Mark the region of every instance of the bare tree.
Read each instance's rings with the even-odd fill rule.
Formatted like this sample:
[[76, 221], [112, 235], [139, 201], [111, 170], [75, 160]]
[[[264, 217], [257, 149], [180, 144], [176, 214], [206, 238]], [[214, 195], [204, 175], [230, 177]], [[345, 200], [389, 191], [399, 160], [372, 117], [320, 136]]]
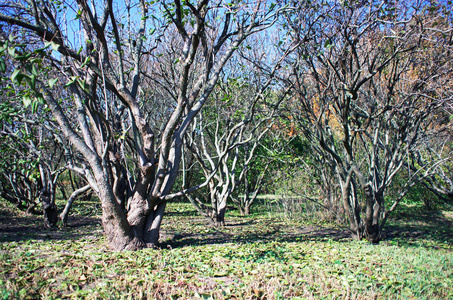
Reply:
[[[242, 201], [236, 199], [232, 200], [239, 205], [242, 212], [248, 211], [259, 190], [260, 179], [254, 190], [254, 195], [250, 199], [250, 188], [246, 177], [249, 170], [257, 148], [261, 140], [269, 130], [278, 107], [285, 95], [280, 95], [279, 99], [274, 99], [274, 104], [270, 101], [263, 102], [264, 98], [276, 96], [271, 90], [266, 92], [269, 82], [261, 87], [255, 88], [244, 82], [238, 85], [235, 79], [236, 84], [229, 82], [220, 85], [220, 90], [214, 96], [215, 106], [199, 116], [193, 124], [191, 132], [186, 137], [186, 146], [192, 153], [203, 171], [204, 177], [208, 179], [208, 202], [211, 206], [203, 213], [206, 217], [211, 218], [216, 225], [224, 225], [225, 212], [228, 199], [232, 197], [239, 184], [244, 183], [247, 195]], [[197, 197], [186, 195], [191, 202], [201, 213], [201, 208], [208, 207]]]
[[[43, 82], [39, 76], [18, 65], [21, 74], [33, 79], [36, 84], [32, 89], [36, 98], [43, 98], [64, 136], [81, 155], [81, 160], [71, 162], [68, 167], [84, 176], [101, 201], [103, 213], [102, 222], [111, 248], [117, 250], [153, 247], [157, 244], [166, 202], [189, 191], [172, 192], [181, 160], [183, 136], [211, 93], [227, 61], [248, 36], [271, 26], [275, 21], [280, 8], [265, 1], [246, 2], [200, 1], [194, 3], [187, 1], [161, 1], [151, 4], [144, 1], [115, 3], [111, 0], [102, 3], [96, 2], [76, 1], [73, 8], [68, 4], [56, 4], [45, 1], [26, 0], [5, 2], [0, 11], [0, 23], [24, 29], [38, 36], [58, 54], [43, 53], [43, 57], [66, 76], [70, 95], [68, 102], [60, 103], [53, 93], [55, 82]], [[153, 113], [153, 109], [143, 107], [148, 101], [144, 97], [151, 94], [141, 87], [155, 87], [143, 72], [172, 69], [165, 95], [174, 101], [155, 99], [166, 108], [156, 110], [167, 115], [151, 117], [145, 112]], [[177, 57], [170, 65], [162, 49], [170, 49]], [[61, 13], [65, 8], [75, 12], [76, 23], [68, 20], [69, 15]], [[149, 120], [161, 120], [158, 133], [154, 130]], [[126, 212], [121, 206], [125, 197], [129, 199]], [[146, 63], [149, 57], [154, 57], [155, 66]], [[73, 30], [80, 26], [80, 36]], [[137, 161], [127, 161], [131, 157], [136, 157]], [[128, 167], [127, 163], [135, 164], [134, 168]], [[133, 168], [136, 174], [127, 174]]]
[[[424, 25], [436, 24], [423, 18], [422, 13], [426, 7], [419, 7], [413, 3], [397, 3], [375, 2], [367, 4], [353, 3], [347, 5], [319, 6], [324, 12], [310, 13], [298, 18], [291, 15], [287, 20], [292, 29], [291, 37], [301, 43], [293, 62], [293, 80], [299, 108], [294, 116], [299, 119], [308, 139], [317, 143], [317, 148], [334, 162], [336, 175], [341, 187], [343, 205], [348, 215], [351, 229], [359, 239], [366, 235], [373, 242], [379, 241], [382, 228], [389, 214], [400, 200], [398, 199], [388, 208], [385, 203], [385, 192], [417, 146], [421, 134], [429, 125], [429, 118], [439, 107], [439, 99], [446, 99], [441, 89], [432, 89], [433, 85], [437, 85], [438, 71], [442, 72], [444, 78], [449, 78], [446, 63], [452, 59], [448, 51], [436, 64], [426, 68], [417, 68], [424, 58], [417, 52], [429, 45], [422, 41], [430, 38], [435, 30]], [[406, 5], [412, 5], [412, 10], [408, 10]], [[450, 28], [445, 33], [452, 34]], [[310, 20], [303, 18], [312, 15]]]
[[43, 126], [36, 120], [31, 120], [27, 114], [12, 106], [8, 106], [9, 112], [14, 117], [5, 118], [0, 131], [0, 136], [2, 140], [2, 181], [2, 196], [12, 202], [16, 202], [19, 206], [23, 203], [26, 207], [28, 212], [34, 212], [39, 203], [41, 204], [44, 217], [44, 222], [47, 227], [51, 227], [55, 226], [58, 220], [57, 207], [55, 203], [57, 183], [61, 174], [65, 171], [64, 164], [64, 145], [61, 144], [59, 138], [49, 131], [47, 126]]

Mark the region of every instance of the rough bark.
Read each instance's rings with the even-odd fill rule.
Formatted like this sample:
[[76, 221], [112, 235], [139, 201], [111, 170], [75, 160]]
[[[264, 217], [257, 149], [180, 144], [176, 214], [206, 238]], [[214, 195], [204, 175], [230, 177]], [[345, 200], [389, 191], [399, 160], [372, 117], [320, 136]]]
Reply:
[[227, 207], [227, 202], [225, 198], [217, 203], [216, 210], [216, 225], [221, 227], [225, 226], [225, 215]]

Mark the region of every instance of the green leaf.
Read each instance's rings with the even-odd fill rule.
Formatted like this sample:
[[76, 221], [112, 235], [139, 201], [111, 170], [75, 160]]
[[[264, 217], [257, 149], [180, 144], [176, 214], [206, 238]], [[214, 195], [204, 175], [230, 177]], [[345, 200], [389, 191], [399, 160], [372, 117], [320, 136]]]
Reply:
[[25, 61], [29, 59], [32, 55], [32, 53], [27, 53], [27, 54], [14, 57], [16, 58], [14, 59], [21, 61]]
[[44, 97], [43, 99], [43, 94], [39, 92], [36, 93], [36, 98], [38, 102], [39, 103], [43, 105], [46, 104]]
[[79, 80], [81, 79], [77, 80], [79, 85], [82, 89], [84, 91], [89, 94], [90, 90], [89, 92], [89, 86], [86, 82], [85, 80]]
[[6, 71], [6, 64], [3, 58], [0, 58], [0, 72], [3, 73]]
[[30, 59], [30, 63], [34, 64], [38, 64], [38, 65], [42, 63], [42, 59], [40, 58], [35, 58], [31, 60]]
[[44, 42], [45, 47], [48, 47], [50, 44], [51, 48], [55, 51], [59, 51], [58, 50], [60, 46], [60, 45], [57, 44], [52, 41], [53, 42]]
[[31, 72], [34, 76], [38, 76], [38, 72], [35, 65], [33, 63], [32, 67], [32, 71]]
[[11, 57], [15, 58], [16, 56], [15, 52], [15, 48], [13, 47], [8, 47], [8, 53]]
[[65, 83], [65, 87], [67, 87], [74, 83], [78, 78], [78, 76], [72, 76], [71, 75], [70, 80], [66, 85]]
[[77, 54], [78, 56], [83, 50], [83, 46], [81, 46], [78, 51]]
[[[19, 69], [15, 69], [12, 74], [11, 77], [11, 81], [14, 81], [12, 82], [16, 81], [17, 78], [20, 73], [20, 70]], [[20, 82], [19, 83], [20, 85]]]
[[40, 48], [34, 50], [34, 53], [41, 54], [43, 54], [45, 51], [50, 45], [49, 46]]
[[23, 103], [26, 109], [32, 102], [32, 99], [30, 97], [26, 96], [24, 96], [23, 99]]
[[53, 78], [55, 79], [50, 79], [48, 82], [50, 88], [54, 88], [52, 87], [57, 83], [58, 79], [59, 78]]
[[33, 73], [30, 78], [30, 82], [29, 83], [30, 87], [34, 90], [36, 90], [36, 77]]
[[86, 66], [89, 62], [91, 58], [90, 56], [87, 56], [84, 61], [80, 68], [82, 68]]
[[0, 41], [0, 53], [4, 51], [8, 46], [8, 41]]
[[35, 102], [32, 102], [31, 106], [32, 110], [31, 108], [33, 114], [37, 112], [38, 106], [39, 103], [37, 101], [33, 101]]

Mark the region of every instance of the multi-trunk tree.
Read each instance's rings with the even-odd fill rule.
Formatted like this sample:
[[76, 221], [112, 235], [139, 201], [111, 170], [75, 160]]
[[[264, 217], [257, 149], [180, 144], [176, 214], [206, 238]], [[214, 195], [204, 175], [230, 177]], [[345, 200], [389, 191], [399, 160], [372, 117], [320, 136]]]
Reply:
[[[185, 138], [185, 144], [201, 169], [207, 188], [207, 192], [204, 196], [202, 189], [195, 195], [185, 195], [197, 210], [217, 225], [224, 225], [226, 208], [229, 200], [236, 204], [243, 214], [248, 214], [253, 203], [259, 191], [266, 167], [256, 179], [253, 186], [248, 176], [256, 155], [256, 151], [262, 140], [270, 129], [278, 111], [279, 104], [284, 100], [286, 93], [271, 91], [270, 86], [278, 64], [271, 70], [264, 83], [258, 83], [265, 78], [250, 71], [241, 73], [239, 77], [231, 77], [224, 82], [220, 82], [211, 96], [212, 105], [207, 106], [199, 115]], [[239, 186], [244, 188], [237, 192]], [[188, 166], [190, 170], [194, 166]]]
[[[294, 85], [294, 95], [297, 102], [294, 107], [294, 118], [299, 120], [301, 128], [307, 139], [316, 143], [316, 148], [333, 162], [337, 179], [341, 188], [342, 201], [350, 223], [351, 230], [360, 238], [366, 236], [373, 242], [379, 241], [384, 223], [400, 199], [392, 199], [392, 205], [386, 204], [385, 192], [418, 146], [421, 135], [428, 127], [430, 118], [439, 108], [441, 102], [452, 97], [443, 91], [451, 85], [448, 66], [451, 61], [450, 37], [452, 28], [442, 28], [443, 39], [436, 35], [436, 19], [443, 19], [440, 15], [426, 13], [432, 6], [419, 6], [415, 3], [391, 3], [383, 1], [367, 3], [348, 2], [327, 6], [320, 2], [317, 11], [303, 3], [300, 12], [288, 16], [286, 25], [291, 28], [290, 37], [301, 43], [292, 60], [292, 76], [291, 81]], [[442, 54], [431, 64], [424, 63], [424, 53], [431, 51], [436, 47], [443, 48]], [[433, 38], [437, 43], [429, 43]], [[441, 83], [438, 74], [442, 74]]]
[[[49, 112], [45, 108], [30, 104], [30, 91], [20, 86], [10, 82], [5, 78], [1, 78], [0, 82], [1, 90], [0, 94], [1, 100], [0, 112], [1, 120], [0, 139], [2, 155], [0, 159], [1, 177], [1, 196], [21, 207], [25, 207], [29, 213], [37, 213], [37, 208], [42, 207], [45, 225], [49, 227], [55, 226], [58, 220], [57, 209], [55, 202], [56, 198], [57, 184], [60, 176], [65, 170], [64, 166], [67, 147], [55, 131], [51, 123]], [[15, 55], [15, 45], [1, 42], [0, 53], [8, 51], [13, 54], [9, 61], [21, 62], [24, 58], [19, 54]], [[6, 69], [5, 61], [3, 59], [4, 72], [8, 72], [13, 76], [21, 76]], [[26, 77], [20, 79], [33, 84], [32, 78]], [[20, 47], [22, 51], [26, 44]]]
[[[27, 76], [33, 100], [42, 101], [50, 111], [61, 133], [80, 155], [77, 160], [69, 161], [67, 167], [83, 175], [102, 203], [102, 223], [111, 248], [116, 250], [152, 247], [158, 243], [159, 232], [167, 201], [182, 195], [187, 191], [172, 192], [181, 160], [184, 135], [211, 93], [226, 63], [247, 37], [269, 27], [274, 23], [281, 8], [266, 1], [245, 2], [227, 1], [159, 1], [150, 3], [143, 0], [131, 2], [97, 1], [76, 1], [72, 3], [29, 0], [5, 2], [0, 9], [0, 22], [2, 26], [12, 26], [12, 32], [22, 30], [43, 40], [41, 44], [53, 47], [42, 51], [42, 61], [61, 73], [56, 78], [42, 78], [40, 73], [34, 74], [32, 68], [37, 62], [26, 59], [16, 65], [17, 75]], [[57, 97], [55, 91], [64, 87], [68, 96], [65, 100]], [[153, 76], [154, 71], [162, 73], [161, 77]]]
[[58, 144], [53, 142], [51, 136], [46, 135], [41, 128], [34, 128], [25, 123], [16, 122], [12, 123], [4, 123], [0, 132], [0, 137], [2, 156], [0, 160], [1, 180], [1, 196], [18, 207], [25, 209], [29, 213], [38, 213], [37, 207], [43, 207], [43, 212], [45, 225], [49, 227], [56, 225], [58, 219], [55, 198], [58, 177], [64, 170], [61, 163], [63, 154]]

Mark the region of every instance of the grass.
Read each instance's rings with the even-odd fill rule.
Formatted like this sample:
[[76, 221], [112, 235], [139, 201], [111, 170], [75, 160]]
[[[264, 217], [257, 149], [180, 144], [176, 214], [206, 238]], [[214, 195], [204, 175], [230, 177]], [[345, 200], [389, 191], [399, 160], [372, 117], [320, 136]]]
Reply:
[[43, 229], [39, 218], [22, 215], [4, 206], [0, 211], [3, 222], [12, 216], [22, 218], [22, 229], [29, 228], [25, 235], [13, 230], [3, 230], [0, 236], [0, 298], [6, 299], [239, 299], [453, 299], [453, 265], [451, 212], [440, 212], [435, 218], [415, 214], [411, 207], [404, 207], [389, 224], [388, 238], [378, 245], [351, 240], [343, 229], [286, 221], [282, 218], [258, 211], [249, 217], [240, 217], [234, 211], [227, 214], [227, 226], [221, 229], [206, 226], [205, 222], [188, 204], [170, 204], [162, 231], [162, 243], [160, 251], [148, 249], [135, 252], [111, 252], [106, 247], [98, 217], [80, 209], [83, 215], [74, 216], [68, 221], [72, 227], [52, 230]]

